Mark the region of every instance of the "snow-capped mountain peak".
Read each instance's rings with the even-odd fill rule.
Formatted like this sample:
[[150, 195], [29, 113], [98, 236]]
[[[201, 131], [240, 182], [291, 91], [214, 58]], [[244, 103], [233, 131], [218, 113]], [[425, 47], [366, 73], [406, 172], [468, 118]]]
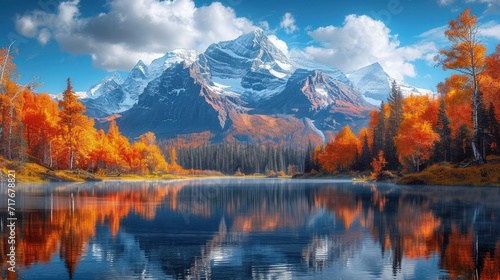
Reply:
[[124, 79], [121, 74], [115, 71], [106, 76], [98, 83], [94, 85], [86, 92], [79, 92], [78, 96], [82, 99], [88, 98], [89, 99], [95, 99], [104, 94], [115, 89], [119, 85], [124, 83]]
[[262, 29], [255, 29], [254, 31], [240, 36], [233, 40], [220, 42], [209, 46], [204, 54], [211, 74], [212, 80], [227, 91], [241, 96], [251, 102], [271, 97], [284, 89], [287, 80], [293, 73], [295, 69], [291, 63], [281, 50], [274, 45]]
[[347, 73], [346, 75], [355, 87], [362, 93], [365, 100], [374, 105], [380, 105], [381, 102], [386, 102], [390, 94], [392, 82], [395, 81], [400, 88], [404, 96], [410, 95], [411, 93], [420, 95], [433, 93], [431, 90], [423, 89], [412, 86], [402, 81], [394, 79], [389, 76], [378, 62], [366, 66], [354, 71]]
[[176, 49], [167, 53], [163, 56], [152, 61], [149, 67], [149, 70], [151, 78], [152, 79], [159, 77], [165, 70], [175, 64], [184, 62], [188, 66], [194, 63], [198, 58], [199, 54], [197, 51], [193, 50], [180, 49]]
[[348, 78], [342, 71], [335, 67], [301, 57], [290, 57], [290, 61], [294, 68], [298, 69], [313, 70], [318, 70], [328, 75], [334, 79], [342, 82], [351, 86], [351, 82]]
[[127, 79], [131, 79], [129, 78], [136, 79], [147, 79], [149, 75], [148, 70], [148, 68], [145, 63], [141, 60], [139, 60], [135, 66], [131, 70]]

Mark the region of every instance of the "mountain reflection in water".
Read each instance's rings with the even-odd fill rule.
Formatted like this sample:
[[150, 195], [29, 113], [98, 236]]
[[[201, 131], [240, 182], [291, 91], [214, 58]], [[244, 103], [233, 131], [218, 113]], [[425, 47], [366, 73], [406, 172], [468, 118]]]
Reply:
[[2, 188], [1, 207], [1, 255], [3, 278], [16, 279], [136, 279], [300, 279], [304, 278], [331, 279], [500, 279], [500, 188], [435, 187], [412, 187], [325, 180], [312, 181], [268, 179], [209, 179], [163, 182], [107, 182], [79, 184], [18, 185], [16, 195], [17, 224], [16, 231], [16, 273], [7, 272], [8, 235], [10, 230], [6, 226], [7, 190]]

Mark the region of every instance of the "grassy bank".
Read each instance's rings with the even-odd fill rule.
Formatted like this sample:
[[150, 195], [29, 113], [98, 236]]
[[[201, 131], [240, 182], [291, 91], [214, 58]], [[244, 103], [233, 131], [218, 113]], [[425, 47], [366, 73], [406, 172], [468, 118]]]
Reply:
[[19, 182], [29, 183], [54, 182], [77, 182], [94, 181], [117, 180], [149, 180], [172, 179], [176, 179], [185, 178], [185, 176], [180, 176], [169, 174], [161, 174], [157, 175], [151, 174], [142, 176], [133, 174], [125, 174], [110, 176], [93, 174], [82, 170], [51, 170], [35, 163], [23, 163], [22, 165], [17, 161], [10, 161], [0, 156], [0, 173], [7, 174], [8, 170], [14, 170], [16, 174], [16, 180]]
[[398, 182], [398, 184], [415, 185], [459, 185], [482, 186], [490, 185], [495, 186], [500, 186], [500, 160], [494, 159], [483, 165], [475, 165], [467, 167], [462, 167], [458, 165], [433, 165], [419, 173], [404, 175]]
[[[394, 183], [402, 185], [445, 185], [478, 186], [500, 186], [500, 157], [488, 157], [488, 163], [481, 165], [475, 165], [464, 167], [460, 164], [452, 164], [446, 163], [433, 165], [418, 173], [404, 174], [404, 175], [394, 171], [382, 171], [376, 182]], [[367, 182], [374, 181], [369, 171], [360, 172], [338, 173], [336, 174], [323, 172], [299, 174], [293, 177], [300, 179], [318, 179], [322, 178], [345, 179], [351, 179], [354, 181], [363, 181]]]

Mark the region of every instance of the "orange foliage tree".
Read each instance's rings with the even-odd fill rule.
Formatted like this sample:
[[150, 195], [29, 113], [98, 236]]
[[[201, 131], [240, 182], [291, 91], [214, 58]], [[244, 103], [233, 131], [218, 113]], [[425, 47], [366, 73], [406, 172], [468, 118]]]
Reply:
[[483, 101], [480, 94], [479, 80], [481, 75], [485, 69], [485, 59], [486, 49], [484, 45], [480, 43], [478, 32], [479, 28], [477, 22], [477, 17], [470, 14], [470, 8], [467, 9], [454, 20], [449, 22], [449, 28], [445, 33], [452, 45], [449, 49], [441, 49], [439, 61], [444, 70], [449, 69], [458, 71], [463, 78], [463, 83], [467, 88], [466, 92], [468, 101], [472, 109], [473, 134], [472, 147], [475, 160], [480, 164], [484, 163], [484, 159], [480, 149], [480, 141], [481, 137], [480, 132], [479, 113], [479, 109]]
[[97, 131], [94, 127], [94, 120], [84, 115], [85, 107], [78, 99], [68, 78], [67, 87], [63, 94], [63, 98], [58, 104], [47, 94], [36, 94], [27, 86], [20, 86], [13, 81], [15, 77], [15, 65], [12, 61], [11, 48], [0, 50], [0, 153], [10, 158], [14, 156], [22, 160], [27, 154], [29, 159], [51, 168], [79, 168], [91, 171], [102, 170], [108, 170], [120, 173], [132, 170], [139, 173], [154, 172], [165, 172], [169, 169], [165, 158], [156, 144], [156, 139], [153, 133], [147, 133], [141, 136], [139, 141], [132, 147], [128, 139], [121, 134], [116, 123], [112, 120], [107, 135], [103, 130]]
[[101, 128], [97, 133], [95, 140], [95, 144], [93, 150], [89, 154], [90, 160], [89, 164], [89, 168], [96, 171], [101, 170], [103, 171], [107, 169], [108, 165], [113, 161], [114, 155], [116, 151], [112, 149], [106, 136], [105, 132]]
[[400, 162], [408, 169], [411, 169], [418, 172], [421, 164], [424, 160], [429, 160], [432, 154], [434, 143], [439, 140], [439, 136], [433, 129], [432, 120], [426, 119], [425, 115], [437, 115], [437, 112], [434, 114], [427, 113], [432, 103], [428, 96], [417, 96], [411, 95], [405, 99], [403, 119], [400, 126], [395, 142]]
[[108, 141], [110, 148], [113, 152], [110, 159], [107, 162], [107, 167], [110, 171], [119, 173], [128, 171], [133, 163], [131, 163], [135, 160], [131, 158], [131, 146], [127, 138], [121, 134], [115, 120], [112, 120], [109, 127], [106, 137]]
[[324, 150], [318, 157], [319, 163], [322, 168], [323, 169], [330, 172], [341, 171], [347, 171], [351, 165], [355, 163], [356, 159], [358, 143], [358, 139], [352, 131], [349, 126], [346, 126], [336, 135], [333, 143], [329, 143], [325, 146]]
[[484, 100], [485, 104], [493, 104], [495, 109], [494, 113], [497, 120], [500, 120], [500, 43], [494, 52], [486, 58], [486, 70], [481, 78], [481, 90], [484, 94]]
[[177, 164], [177, 152], [175, 148], [173, 146], [170, 151], [170, 162], [169, 169], [171, 172], [178, 173], [182, 172], [182, 167]]
[[147, 132], [139, 136], [140, 140], [134, 143], [132, 147], [133, 161], [133, 165], [136, 171], [137, 172], [142, 174], [147, 173], [168, 172], [168, 164], [166, 161], [164, 156], [159, 148], [156, 144], [156, 138], [153, 132]]
[[371, 176], [373, 180], [377, 180], [380, 176], [384, 167], [386, 166], [388, 162], [386, 160], [384, 156], [384, 153], [381, 149], [378, 154], [378, 158], [373, 158], [373, 160], [370, 165], [372, 166], [373, 170], [371, 174]]
[[26, 140], [27, 149], [26, 153], [29, 155], [30, 159], [34, 159], [44, 165], [51, 167], [53, 166], [53, 151], [52, 142], [56, 139], [58, 131], [59, 115], [59, 111], [57, 103], [47, 94], [34, 94], [28, 90], [24, 92], [23, 116], [22, 121], [24, 125], [24, 136]]
[[68, 77], [67, 84], [67, 88], [63, 93], [63, 99], [59, 102], [60, 108], [61, 106], [59, 125], [60, 130], [59, 135], [60, 142], [64, 148], [60, 155], [61, 159], [61, 165], [70, 169], [71, 170], [75, 167], [75, 163], [83, 164], [88, 156], [88, 152], [92, 149], [92, 145], [95, 144], [94, 139], [90, 139], [95, 135], [95, 130], [93, 127], [93, 120], [88, 118], [83, 114], [85, 111], [85, 106], [79, 102], [77, 97], [73, 90], [70, 79]]

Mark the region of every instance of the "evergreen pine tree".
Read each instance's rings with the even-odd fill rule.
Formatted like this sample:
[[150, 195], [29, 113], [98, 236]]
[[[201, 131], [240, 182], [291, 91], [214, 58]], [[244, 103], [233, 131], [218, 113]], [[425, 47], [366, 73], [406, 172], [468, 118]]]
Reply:
[[499, 154], [500, 150], [500, 125], [497, 119], [495, 114], [495, 110], [494, 106], [492, 102], [490, 102], [488, 110], [488, 118], [489, 124], [488, 122], [489, 128], [488, 126], [489, 139], [488, 152], [491, 153], [495, 154]]
[[453, 141], [453, 150], [454, 148], [453, 154], [455, 157], [455, 162], [459, 162], [472, 157], [473, 153], [471, 145], [472, 140], [472, 133], [467, 125], [461, 125], [458, 130], [455, 138]]
[[308, 146], [306, 152], [304, 163], [304, 173], [309, 173], [312, 171], [313, 167], [313, 158], [314, 154], [311, 142], [309, 140]]
[[399, 127], [403, 118], [403, 108], [404, 100], [401, 91], [395, 80], [394, 82], [393, 80], [391, 88], [391, 93], [389, 97], [388, 102], [390, 110], [390, 115], [387, 124], [387, 135], [384, 145], [385, 149], [384, 149], [386, 158], [389, 163], [389, 167], [392, 169], [396, 169], [399, 167], [399, 163], [398, 159], [397, 152], [394, 141], [395, 137], [397, 136]]
[[446, 111], [444, 99], [441, 99], [440, 103], [440, 107], [438, 113], [438, 119], [437, 123], [436, 130], [440, 137], [440, 141], [436, 143], [435, 148], [434, 155], [435, 161], [451, 161], [451, 153], [452, 149], [451, 146], [452, 138], [450, 125], [451, 123]]
[[370, 168], [370, 164], [372, 160], [372, 153], [370, 150], [368, 142], [368, 137], [366, 133], [365, 134], [363, 138], [363, 143], [361, 153], [359, 160], [360, 164], [360, 170], [367, 170]]
[[383, 101], [377, 115], [377, 123], [375, 127], [374, 126], [373, 139], [373, 153], [378, 155], [378, 151], [382, 150], [384, 149], [384, 145], [386, 138], [386, 121], [384, 115], [384, 107], [385, 105]]

